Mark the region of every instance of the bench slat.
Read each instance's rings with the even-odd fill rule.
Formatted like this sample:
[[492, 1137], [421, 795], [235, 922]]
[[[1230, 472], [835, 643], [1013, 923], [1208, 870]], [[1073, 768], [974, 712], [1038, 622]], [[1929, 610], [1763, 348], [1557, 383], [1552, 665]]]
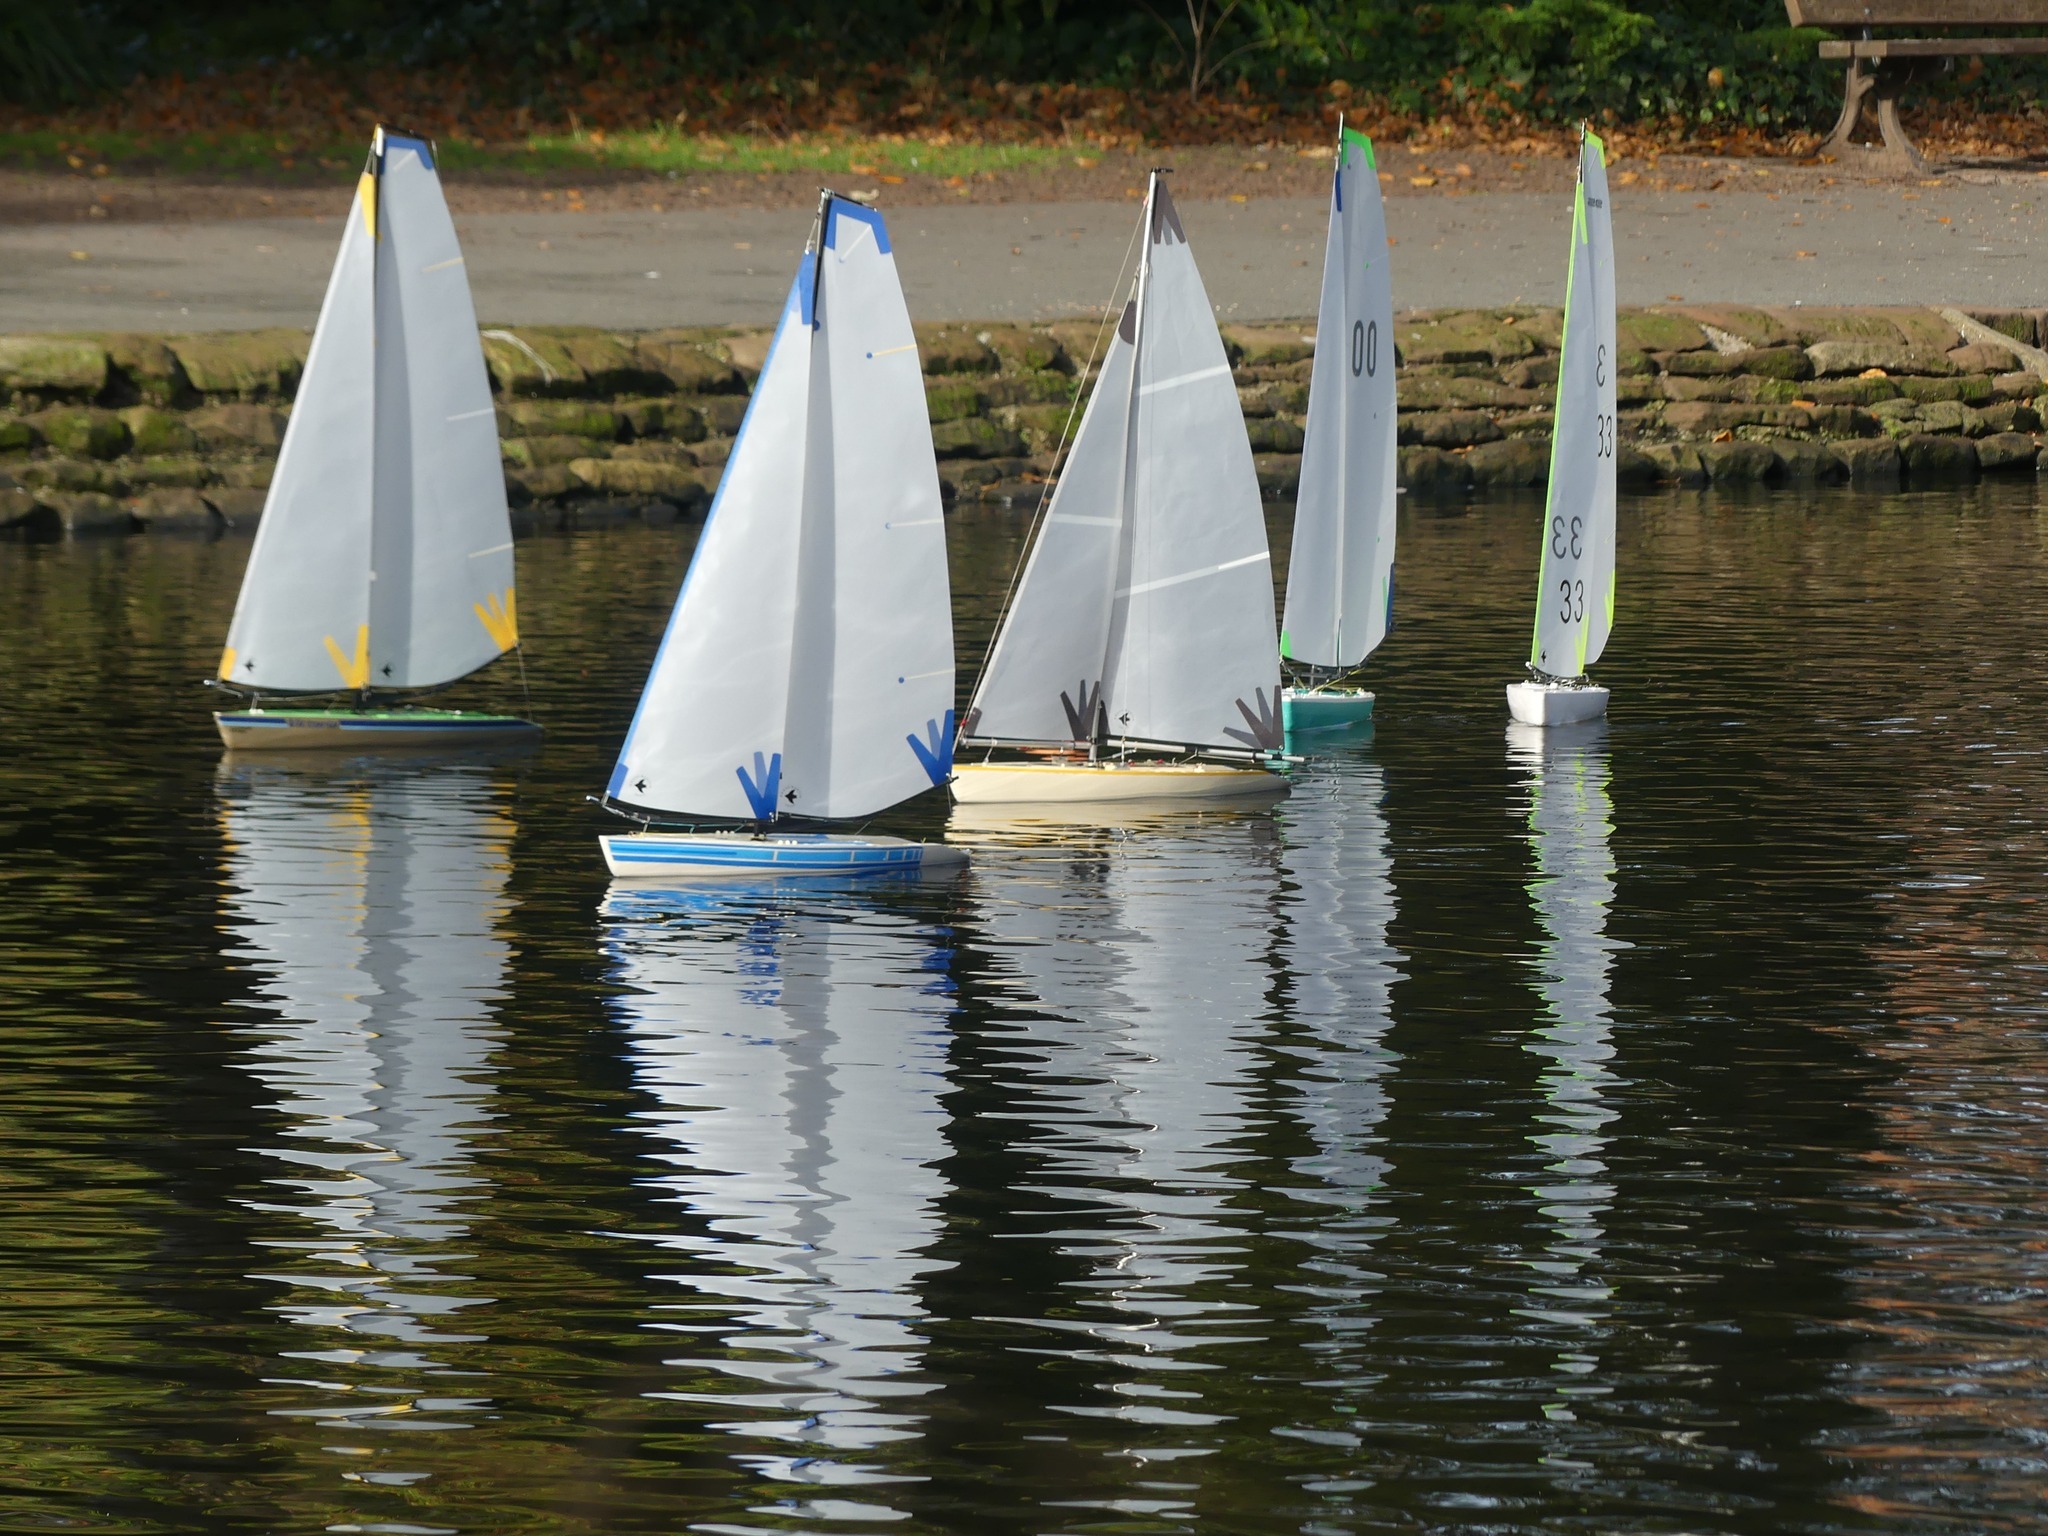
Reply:
[[1930, 0], [1785, 0], [1791, 25], [1841, 29], [1869, 26], [1946, 27], [2048, 26], [2048, 0]]
[[1933, 40], [1926, 39], [1822, 41], [1817, 53], [1823, 59], [1858, 58], [1872, 60], [1891, 58], [2033, 54], [2048, 53], [2048, 38], [1981, 38], [1977, 39]]

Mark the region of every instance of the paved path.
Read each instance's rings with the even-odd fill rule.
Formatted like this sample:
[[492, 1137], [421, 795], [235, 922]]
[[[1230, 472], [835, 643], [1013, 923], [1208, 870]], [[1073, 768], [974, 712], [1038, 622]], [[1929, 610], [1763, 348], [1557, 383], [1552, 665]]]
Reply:
[[[2048, 303], [2048, 277], [2037, 270], [2037, 252], [2048, 256], [2048, 183], [2018, 180], [1904, 189], [1862, 185], [1780, 196], [1616, 191], [1621, 302], [1884, 303], [2017, 307]], [[459, 219], [481, 316], [500, 323], [584, 323], [632, 327], [766, 322], [773, 314], [808, 225], [808, 215], [777, 210], [714, 209], [677, 212], [477, 213]], [[305, 217], [176, 224], [39, 224], [0, 231], [0, 331], [79, 329], [177, 330], [313, 323], [340, 221]], [[891, 227], [914, 313], [920, 318], [1024, 319], [1085, 313], [1105, 301], [1134, 226], [1131, 203], [911, 207], [892, 214]], [[1408, 308], [1522, 302], [1556, 305], [1563, 297], [1567, 204], [1554, 194], [1504, 193], [1390, 200], [1397, 306]], [[1304, 316], [1314, 311], [1325, 212], [1317, 200], [1188, 203], [1183, 214], [1220, 315], [1246, 320]]]

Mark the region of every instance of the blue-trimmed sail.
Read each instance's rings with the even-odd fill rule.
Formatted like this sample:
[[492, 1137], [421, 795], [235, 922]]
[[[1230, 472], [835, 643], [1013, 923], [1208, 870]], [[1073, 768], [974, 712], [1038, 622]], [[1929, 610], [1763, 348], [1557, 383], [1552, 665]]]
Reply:
[[662, 814], [761, 822], [780, 816], [839, 819], [867, 815], [944, 782], [949, 773], [954, 669], [942, 505], [917, 349], [885, 227], [875, 211], [834, 198], [825, 203], [818, 242], [805, 256], [608, 791], [614, 801]]

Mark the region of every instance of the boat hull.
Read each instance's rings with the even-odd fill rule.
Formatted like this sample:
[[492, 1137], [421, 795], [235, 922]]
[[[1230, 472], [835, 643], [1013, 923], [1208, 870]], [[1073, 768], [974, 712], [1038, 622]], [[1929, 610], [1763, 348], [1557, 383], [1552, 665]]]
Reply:
[[516, 717], [453, 711], [419, 710], [366, 711], [277, 709], [215, 712], [214, 719], [223, 744], [235, 752], [326, 750], [366, 751], [497, 745], [538, 740], [542, 730], [536, 723]]
[[1351, 728], [1369, 721], [1373, 715], [1375, 696], [1371, 691], [1353, 688], [1289, 689], [1283, 691], [1283, 722], [1287, 733], [1300, 733]]
[[957, 848], [890, 837], [805, 833], [755, 833], [740, 832], [672, 833], [650, 832], [604, 836], [599, 839], [607, 865], [616, 880], [785, 877], [838, 879], [873, 876], [921, 877], [954, 873], [967, 863], [967, 853]]
[[1605, 717], [1610, 690], [1596, 685], [1573, 687], [1524, 681], [1507, 685], [1507, 699], [1513, 720], [1523, 724], [1542, 727], [1578, 724]]
[[992, 763], [956, 763], [951, 786], [955, 800], [962, 804], [1036, 803], [1043, 804], [1116, 801], [1178, 801], [1284, 797], [1290, 792], [1286, 779], [1266, 769], [1205, 763], [1108, 762]]

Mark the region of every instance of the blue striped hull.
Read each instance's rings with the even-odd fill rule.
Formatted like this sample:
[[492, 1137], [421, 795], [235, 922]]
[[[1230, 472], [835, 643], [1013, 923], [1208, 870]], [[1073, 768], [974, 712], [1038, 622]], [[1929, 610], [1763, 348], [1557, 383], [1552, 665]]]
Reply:
[[917, 843], [901, 839], [833, 834], [649, 833], [602, 836], [600, 842], [610, 872], [618, 879], [646, 879], [725, 875], [822, 877], [911, 876], [954, 872], [966, 862], [965, 852], [946, 845]]

